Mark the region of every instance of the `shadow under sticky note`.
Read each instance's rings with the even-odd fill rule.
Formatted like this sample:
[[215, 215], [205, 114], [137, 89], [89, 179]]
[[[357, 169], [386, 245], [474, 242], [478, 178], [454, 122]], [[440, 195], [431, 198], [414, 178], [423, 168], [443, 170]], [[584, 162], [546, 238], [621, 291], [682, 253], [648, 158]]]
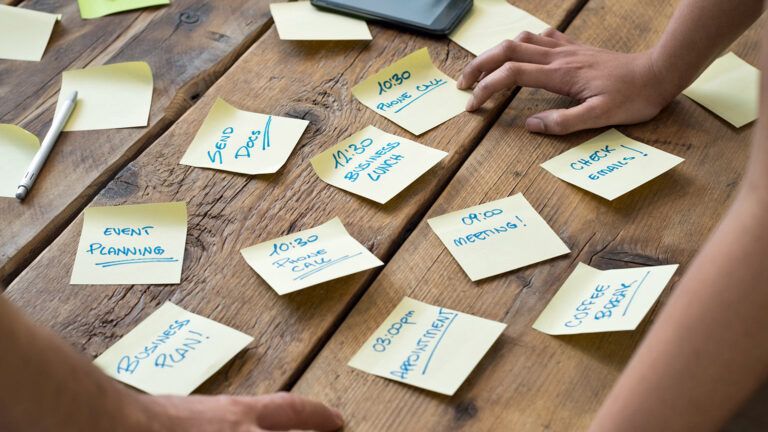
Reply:
[[273, 17], [280, 39], [287, 40], [371, 40], [372, 37], [366, 22], [362, 20], [339, 14], [324, 11], [315, 7], [308, 1], [295, 1], [297, 2], [270, 3], [270, 11]]
[[31, 61], [40, 61], [44, 53], [56, 22], [60, 19], [59, 15], [36, 11], [13, 6], [0, 5], [0, 59]]
[[15, 197], [16, 191], [32, 160], [40, 147], [40, 143], [37, 137], [24, 129], [15, 125], [5, 124], [0, 124], [0, 196], [7, 197]]
[[81, 18], [86, 19], [90, 19], [97, 18], [116, 13], [155, 6], [170, 4], [170, 0], [78, 0]]

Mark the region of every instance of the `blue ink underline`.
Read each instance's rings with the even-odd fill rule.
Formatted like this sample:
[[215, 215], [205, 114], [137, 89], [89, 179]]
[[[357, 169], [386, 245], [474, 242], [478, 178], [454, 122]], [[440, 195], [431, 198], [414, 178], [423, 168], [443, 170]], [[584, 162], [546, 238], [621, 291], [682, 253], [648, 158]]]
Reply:
[[633, 293], [629, 300], [622, 315], [623, 316], [625, 316], [628, 310], [628, 309], [632, 302], [636, 294], [650, 273], [648, 270], [641, 280], [639, 284]]
[[99, 262], [94, 264], [103, 268], [121, 265], [133, 264], [150, 263], [163, 263], [178, 262], [177, 258], [137, 258], [133, 259], [128, 259], [111, 261]]
[[437, 88], [447, 83], [447, 81], [443, 81], [442, 83], [437, 84], [413, 99], [398, 109], [393, 112], [397, 113], [428, 93]]
[[458, 316], [458, 313], [456, 313], [446, 326], [442, 333], [436, 342], [428, 358], [422, 371], [422, 375], [425, 374], [433, 356], [441, 341], [444, 336], [447, 332], [450, 326], [453, 322]]
[[326, 263], [321, 266], [314, 269], [308, 272], [298, 276], [292, 280], [301, 280], [306, 278], [326, 268], [345, 260], [350, 259], [362, 254], [362, 251], [354, 255], [346, 255], [342, 257], [332, 261]]

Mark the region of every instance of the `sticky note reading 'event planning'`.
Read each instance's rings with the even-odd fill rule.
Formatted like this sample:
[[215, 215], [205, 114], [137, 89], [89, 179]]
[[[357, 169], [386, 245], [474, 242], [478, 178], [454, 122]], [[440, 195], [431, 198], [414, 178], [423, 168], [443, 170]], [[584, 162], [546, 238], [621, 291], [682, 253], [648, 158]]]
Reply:
[[581, 263], [575, 269], [533, 325], [535, 329], [548, 334], [555, 335], [634, 330], [639, 324], [655, 302], [672, 277], [678, 266], [670, 265], [610, 270], [602, 271]]
[[269, 241], [241, 250], [244, 259], [278, 294], [282, 295], [299, 290], [327, 281], [382, 265], [384, 264], [348, 233], [339, 218], [334, 219], [319, 226]]
[[684, 159], [626, 137], [614, 128], [540, 165], [557, 177], [609, 200], [612, 200], [634, 189], [669, 170], [683, 161]]
[[507, 39], [514, 40], [521, 32], [526, 31], [537, 34], [549, 28], [548, 24], [527, 12], [509, 4], [506, 0], [474, 0], [473, 6], [467, 15], [457, 27], [449, 36], [449, 38], [472, 53], [478, 55]]
[[37, 137], [20, 127], [8, 124], [0, 124], [0, 167], [0, 196], [5, 197], [14, 197], [21, 180], [25, 175], [30, 163], [40, 147], [40, 143]]
[[180, 282], [187, 230], [187, 217], [186, 204], [182, 202], [128, 205], [105, 207], [90, 207], [85, 210], [83, 227], [71, 278], [71, 284], [174, 284]]
[[48, 44], [55, 22], [60, 19], [60, 15], [53, 14], [16, 7], [0, 5], [0, 59], [32, 61], [40, 61]]
[[419, 135], [463, 112], [471, 93], [456, 89], [456, 82], [440, 71], [433, 65], [427, 48], [422, 48], [390, 65], [355, 86], [352, 90], [353, 95], [362, 103], [379, 114], [391, 120], [415, 135]]
[[453, 395], [504, 330], [505, 324], [431, 305], [405, 297], [349, 362], [349, 366], [379, 376], [447, 395]]
[[161, 5], [166, 5], [170, 3], [170, 0], [78, 0], [81, 18], [86, 19], [92, 19], [120, 12]]
[[372, 36], [365, 21], [339, 14], [324, 11], [315, 7], [308, 1], [276, 3], [270, 4], [270, 11], [274, 20], [280, 39], [287, 40], [371, 40]]
[[757, 119], [758, 113], [758, 101], [760, 78], [760, 71], [731, 52], [729, 52], [716, 60], [682, 93], [697, 102], [727, 121], [736, 127], [740, 127]]
[[470, 278], [475, 281], [519, 268], [558, 256], [569, 253], [569, 249], [520, 193], [512, 196], [429, 219], [428, 223]]
[[167, 302], [96, 359], [94, 363], [108, 375], [124, 383], [151, 394], [160, 395], [164, 394], [186, 396], [212, 375], [252, 341], [252, 337], [217, 322], [187, 311], [169, 302]]
[[413, 182], [446, 156], [446, 152], [434, 149], [404, 138], [384, 132], [372, 126], [368, 126], [311, 159], [311, 163], [318, 176], [326, 182], [340, 188], [367, 198], [382, 204], [388, 201]]
[[249, 174], [264, 174], [277, 172], [286, 161], [309, 123], [305, 120], [253, 113], [237, 109], [221, 99], [217, 99], [181, 160], [181, 164]]

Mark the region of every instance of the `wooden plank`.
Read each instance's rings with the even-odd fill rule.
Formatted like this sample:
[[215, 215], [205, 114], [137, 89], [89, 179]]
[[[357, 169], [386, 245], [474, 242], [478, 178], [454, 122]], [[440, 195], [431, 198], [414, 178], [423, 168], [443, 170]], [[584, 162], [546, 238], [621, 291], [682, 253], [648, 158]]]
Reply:
[[[681, 166], [612, 203], [561, 181], [539, 168], [539, 164], [596, 135], [597, 130], [560, 138], [529, 134], [522, 127], [527, 116], [544, 109], [567, 106], [569, 101], [542, 91], [526, 89], [519, 94], [431, 208], [424, 219], [522, 192], [571, 248], [572, 254], [472, 284], [423, 219], [292, 390], [325, 401], [347, 414], [348, 430], [399, 430], [444, 431], [448, 430], [563, 431], [586, 430], [589, 422], [643, 334], [647, 323], [634, 332], [552, 337], [533, 330], [531, 325], [579, 261], [604, 269], [666, 263], [682, 263], [675, 282], [723, 212], [742, 174], [750, 140], [751, 126], [736, 130], [681, 95], [652, 122], [619, 129], [634, 138], [687, 159]], [[450, 398], [370, 375], [346, 366], [348, 361], [405, 295], [427, 302], [509, 324], [507, 330], [455, 395]], [[582, 42], [620, 51], [637, 51], [649, 48], [664, 28], [676, 1], [654, 0], [640, 4], [631, 0], [591, 0], [566, 32]], [[736, 52], [756, 65], [760, 37], [755, 27], [736, 44]]]
[[[71, 286], [67, 284], [81, 227], [81, 216], [13, 282], [5, 294], [37, 321], [55, 329], [80, 350], [95, 357], [167, 300], [253, 335], [257, 339], [231, 363], [200, 388], [201, 392], [259, 393], [289, 387], [373, 277], [375, 269], [280, 297], [240, 258], [239, 249], [319, 224], [339, 215], [351, 234], [383, 260], [389, 258], [415, 223], [508, 102], [498, 96], [482, 114], [464, 114], [417, 138], [352, 99], [350, 87], [380, 68], [421, 47], [427, 46], [439, 68], [456, 77], [471, 55], [451, 42], [371, 25], [375, 40], [369, 42], [291, 42], [279, 40], [274, 28], [261, 38], [204, 97], [154, 144], [118, 175], [96, 199], [94, 205], [184, 200], [188, 203], [189, 231], [181, 285], [173, 286]], [[369, 124], [449, 152], [449, 157], [384, 207], [323, 183], [313, 172], [308, 159], [332, 144]], [[284, 167], [274, 175], [252, 177], [177, 165], [215, 98], [220, 96], [242, 109], [307, 119], [311, 123]], [[575, 2], [542, 5], [532, 0], [523, 4], [550, 22], [559, 22]]]
[[7, 199], [0, 200], [0, 211], [6, 223], [0, 231], [0, 281], [13, 276], [59, 233], [103, 185], [186, 111], [215, 80], [267, 29], [271, 22], [266, 0], [255, 2], [244, 0], [221, 2], [198, 0], [177, 0], [168, 6], [118, 14], [94, 20], [81, 21], [75, 0], [25, 2], [23, 6], [63, 14], [63, 21], [56, 25], [53, 36], [42, 62], [0, 62], [0, 92], [3, 96], [0, 106], [0, 122], [19, 124], [42, 137], [50, 124], [63, 70], [107, 63], [137, 60], [147, 61], [153, 69], [155, 86], [149, 127], [66, 133], [60, 138], [32, 192], [23, 203]]

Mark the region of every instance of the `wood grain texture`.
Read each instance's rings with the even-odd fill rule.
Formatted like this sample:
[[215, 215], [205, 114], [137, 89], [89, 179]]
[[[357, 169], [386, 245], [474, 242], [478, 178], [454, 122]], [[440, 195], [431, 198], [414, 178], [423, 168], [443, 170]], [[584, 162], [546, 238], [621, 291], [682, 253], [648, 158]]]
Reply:
[[[596, 135], [599, 131], [584, 132], [565, 137], [546, 137], [525, 132], [523, 121], [533, 113], [570, 104], [568, 100], [542, 91], [526, 89], [519, 94], [431, 208], [424, 219], [522, 192], [572, 250], [571, 254], [475, 283], [471, 282], [423, 219], [293, 388], [294, 392], [323, 400], [347, 414], [349, 431], [405, 430], [432, 431], [463, 430], [492, 431], [584, 431], [601, 402], [626, 363], [648, 325], [647, 319], [638, 331], [559, 337], [552, 337], [533, 330], [531, 325], [578, 263], [583, 262], [602, 269], [674, 263], [682, 265], [675, 282], [723, 213], [742, 175], [750, 141], [751, 126], [737, 130], [681, 95], [652, 122], [619, 129], [631, 137], [687, 159], [680, 166], [612, 203], [559, 180], [540, 168], [539, 164]], [[405, 295], [430, 303], [506, 323], [509, 327], [454, 396], [447, 397], [364, 373], [346, 366], [348, 361]], [[627, 52], [648, 49], [663, 30], [676, 2], [659, 0], [640, 3], [630, 0], [591, 0], [566, 32], [584, 43]], [[758, 28], [754, 28], [735, 45], [735, 51], [756, 65], [759, 40]], [[751, 418], [745, 424], [757, 425]]]

